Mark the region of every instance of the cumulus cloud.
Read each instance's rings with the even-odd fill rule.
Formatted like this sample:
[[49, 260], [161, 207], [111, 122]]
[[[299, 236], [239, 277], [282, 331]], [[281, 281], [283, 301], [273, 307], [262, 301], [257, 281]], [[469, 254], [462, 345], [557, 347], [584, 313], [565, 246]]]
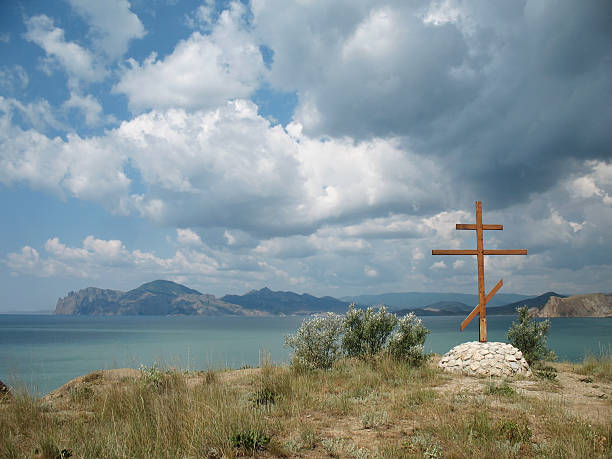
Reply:
[[259, 48], [245, 28], [246, 6], [234, 1], [229, 8], [221, 13], [210, 34], [203, 34], [198, 31], [194, 32], [189, 38], [180, 42], [169, 56], [159, 59], [154, 52], [141, 64], [132, 59], [128, 60], [130, 65], [114, 87], [114, 92], [123, 93], [128, 97], [130, 107], [134, 112], [150, 108], [165, 109], [169, 108], [204, 109], [211, 108], [224, 104], [227, 99], [247, 97], [254, 92], [265, 69]]
[[80, 278], [87, 277], [89, 275], [78, 266], [73, 266], [62, 261], [51, 258], [41, 258], [37, 250], [28, 246], [24, 246], [20, 252], [9, 253], [3, 262], [11, 269], [14, 274], [22, 274], [33, 275], [37, 277], [44, 277], [67, 276]]
[[253, 1], [254, 24], [261, 40], [275, 51], [270, 77], [272, 83], [285, 90], [297, 90], [300, 98], [297, 117], [307, 131], [332, 135], [349, 135], [359, 138], [375, 135], [396, 135], [427, 128], [440, 117], [444, 118], [459, 109], [473, 97], [479, 80], [475, 77], [459, 76], [452, 72], [469, 61], [468, 47], [459, 29], [449, 24], [437, 26], [425, 23], [419, 15], [425, 6], [412, 2], [342, 1], [333, 5], [312, 3], [289, 3], [271, 0]]
[[299, 258], [304, 259], [317, 253], [317, 245], [312, 237], [302, 236], [293, 236], [291, 237], [281, 237], [268, 239], [262, 242], [255, 248], [254, 252], [261, 256], [286, 259], [289, 258]]
[[179, 244], [187, 246], [196, 246], [194, 247], [202, 246], [202, 241], [199, 235], [189, 229], [183, 229], [177, 228], [177, 240]]
[[185, 21], [188, 26], [193, 29], [199, 29], [203, 31], [209, 32], [214, 24], [215, 6], [214, 0], [203, 0], [202, 4], [190, 14], [186, 15]]
[[71, 91], [69, 99], [62, 104], [62, 108], [65, 110], [75, 109], [82, 113], [86, 125], [92, 127], [114, 122], [115, 118], [111, 115], [104, 115], [103, 108], [97, 99], [90, 94], [83, 96]]
[[36, 250], [28, 246], [23, 247], [21, 251], [8, 254], [4, 261], [12, 270], [19, 273], [42, 277], [55, 276], [75, 276], [87, 278], [97, 278], [102, 273], [109, 270], [128, 271], [136, 268], [165, 275], [207, 275], [215, 272], [218, 266], [217, 262], [202, 252], [183, 249], [178, 249], [173, 257], [165, 258], [157, 257], [154, 253], [137, 250], [128, 250], [120, 240], [103, 240], [90, 235], [83, 240], [81, 247], [71, 247], [61, 242], [57, 237], [48, 239], [44, 246], [47, 257], [41, 257]]
[[591, 170], [584, 175], [576, 178], [567, 184], [573, 198], [597, 198], [601, 199], [604, 204], [608, 205], [612, 205], [612, 198], [610, 195], [612, 192], [612, 164], [601, 161], [591, 161], [586, 164]]
[[577, 161], [609, 158], [612, 131], [604, 126], [612, 116], [612, 106], [604, 95], [612, 92], [612, 55], [609, 5], [604, 1], [589, 2], [577, 9], [574, 2], [529, 1], [522, 3], [494, 2], [415, 2], [354, 0], [334, 3], [283, 2], [276, 0], [254, 0], [252, 5], [256, 34], [275, 52], [269, 78], [272, 85], [286, 91], [298, 91], [299, 101], [295, 116], [309, 135], [349, 136], [356, 139], [397, 136], [417, 154], [438, 159], [460, 191], [457, 196], [464, 208], [475, 196], [487, 196], [490, 207], [504, 207], [528, 200], [532, 194], [545, 191], [573, 171]]
[[430, 269], [437, 270], [448, 268], [445, 262], [443, 261], [437, 261], [431, 265]]
[[84, 17], [90, 26], [92, 38], [96, 48], [110, 58], [115, 59], [122, 56], [127, 50], [131, 40], [144, 37], [145, 33], [144, 27], [137, 15], [132, 12], [130, 4], [127, 0], [116, 0], [101, 2], [94, 0], [68, 0], [77, 13]]
[[8, 253], [6, 261], [9, 267], [15, 271], [24, 272], [31, 272], [38, 265], [40, 261], [40, 257], [37, 251], [31, 247], [25, 245], [20, 252], [14, 253]]
[[76, 134], [68, 134], [65, 141], [58, 137], [50, 138], [34, 129], [23, 130], [12, 123], [13, 110], [11, 101], [0, 98], [0, 182], [5, 184], [24, 183], [33, 188], [45, 190], [62, 196], [66, 193], [79, 198], [99, 202], [108, 201], [110, 210], [119, 211], [116, 205], [121, 195], [125, 195], [129, 187], [130, 181], [123, 171], [124, 157], [112, 147], [112, 143], [99, 138], [84, 139]]
[[[7, 255], [4, 261], [14, 272], [40, 276], [66, 276], [91, 278], [111, 271], [122, 278], [132, 278], [136, 271], [141, 277], [138, 281], [159, 277], [180, 279], [191, 286], [220, 295], [229, 292], [239, 293], [266, 285], [278, 289], [293, 289], [318, 294], [344, 294], [357, 291], [381, 292], [402, 290], [407, 291], [475, 291], [476, 257], [432, 257], [431, 248], [473, 248], [476, 235], [470, 231], [455, 231], [455, 223], [473, 221], [473, 210], [467, 211], [444, 211], [429, 217], [417, 215], [393, 215], [385, 219], [379, 217], [362, 219], [363, 232], [355, 229], [359, 225], [325, 224], [309, 235], [292, 235], [264, 238], [257, 244], [242, 245], [230, 235], [238, 230], [223, 230], [220, 237], [227, 243], [211, 248], [193, 228], [176, 230], [176, 253], [168, 257], [159, 257], [152, 252], [126, 248], [121, 241], [106, 241], [88, 235], [80, 246], [72, 247], [56, 238], [49, 239], [44, 246], [45, 256], [31, 246]], [[553, 289], [565, 294], [601, 290], [611, 272], [606, 249], [612, 242], [605, 229], [612, 223], [609, 213], [601, 212], [605, 203], [587, 198], [579, 202], [565, 199], [559, 190], [554, 190], [511, 212], [485, 211], [485, 222], [504, 224], [504, 230], [487, 239], [484, 244], [490, 248], [528, 248], [529, 256], [484, 257], [489, 289], [500, 278], [504, 278], [504, 291], [539, 293]], [[389, 239], [385, 232], [368, 230], [385, 224], [424, 228], [417, 236]], [[576, 231], [571, 224], [576, 221], [585, 221], [583, 227]]]
[[[43, 99], [28, 103], [24, 103], [14, 98], [4, 98], [0, 95], [0, 118], [1, 120], [0, 129], [4, 129], [4, 132], [0, 132], [0, 136], [5, 135], [12, 127], [14, 118], [19, 118], [22, 124], [29, 126], [40, 132], [46, 132], [51, 129], [65, 129], [65, 124], [58, 119], [56, 111], [49, 103], [46, 99]], [[2, 137], [0, 137], [0, 142], [2, 141]]]
[[[66, 140], [49, 138], [30, 130], [25, 131], [6, 122], [1, 160], [4, 167], [2, 178], [4, 183], [27, 182], [34, 186], [101, 203], [114, 212], [138, 214], [160, 223], [186, 227], [218, 227], [245, 232], [258, 237], [311, 233], [325, 224], [359, 221], [366, 217], [381, 217], [391, 213], [428, 214], [443, 205], [438, 198], [447, 194], [448, 186], [436, 170], [436, 164], [401, 149], [395, 139], [355, 142], [350, 139], [317, 139], [301, 134], [297, 124], [285, 129], [279, 125], [273, 126], [257, 113], [257, 108], [252, 102], [237, 100], [215, 110], [190, 113], [182, 110], [154, 111], [139, 116], [102, 136], [83, 138], [75, 134], [68, 135]], [[397, 236], [411, 232], [417, 234], [425, 228], [395, 220], [383, 229], [380, 222], [370, 222], [371, 229], [350, 227], [346, 231], [383, 232]], [[139, 174], [147, 189], [145, 193], [130, 193], [131, 182], [124, 170], [128, 162]]]
[[69, 84], [73, 87], [77, 87], [80, 81], [89, 82], [102, 81], [106, 75], [106, 70], [96, 62], [94, 55], [88, 50], [75, 42], [65, 41], [64, 30], [55, 26], [53, 19], [45, 15], [39, 15], [25, 19], [26, 31], [25, 38], [41, 47], [46, 52], [46, 58], [43, 63], [47, 68], [54, 65], [59, 65], [67, 74], [69, 78]]
[[29, 80], [28, 74], [22, 66], [16, 64], [12, 66], [4, 66], [0, 67], [0, 88], [9, 93], [13, 93], [19, 90], [23, 90], [28, 86]]

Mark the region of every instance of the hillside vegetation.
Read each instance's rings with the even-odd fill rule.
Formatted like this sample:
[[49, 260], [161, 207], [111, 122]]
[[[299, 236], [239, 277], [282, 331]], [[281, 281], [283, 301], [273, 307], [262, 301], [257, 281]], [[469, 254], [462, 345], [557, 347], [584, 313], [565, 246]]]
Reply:
[[37, 451], [41, 457], [68, 457], [122, 458], [127, 457], [233, 457], [240, 456], [273, 457], [397, 458], [408, 457], [610, 457], [612, 433], [612, 368], [610, 356], [590, 360], [583, 365], [553, 364], [557, 371], [540, 378], [505, 380], [450, 375], [437, 370], [435, 358], [417, 369], [383, 356], [371, 359], [341, 359], [329, 370], [300, 371], [265, 361], [256, 369], [183, 372], [171, 369], [150, 368], [101, 371], [80, 377], [41, 399], [19, 391], [0, 405], [0, 457], [30, 457]]

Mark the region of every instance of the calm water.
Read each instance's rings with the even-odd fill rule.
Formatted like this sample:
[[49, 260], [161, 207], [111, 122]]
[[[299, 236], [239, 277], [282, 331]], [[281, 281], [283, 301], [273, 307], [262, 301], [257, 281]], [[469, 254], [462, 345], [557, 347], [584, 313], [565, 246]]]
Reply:
[[[185, 369], [200, 369], [225, 367], [238, 368], [244, 365], [257, 366], [263, 352], [268, 352], [276, 363], [288, 362], [290, 351], [282, 346], [283, 336], [298, 329], [304, 317], [120, 317], [29, 315], [0, 315], [0, 380], [10, 385], [21, 383], [41, 393], [47, 393], [75, 377], [95, 370], [128, 367], [138, 368], [141, 364], [150, 365], [156, 362]], [[561, 360], [581, 361], [585, 354], [599, 354], [602, 349], [610, 349], [612, 342], [612, 319], [591, 318], [569, 319], [553, 319], [548, 341], [549, 347], [555, 351]], [[464, 317], [448, 317], [427, 317], [423, 320], [431, 332], [426, 341], [427, 350], [442, 354], [459, 343], [478, 339], [477, 318], [463, 332], [459, 332], [459, 324]], [[488, 341], [505, 341], [505, 333], [515, 317], [488, 315]]]

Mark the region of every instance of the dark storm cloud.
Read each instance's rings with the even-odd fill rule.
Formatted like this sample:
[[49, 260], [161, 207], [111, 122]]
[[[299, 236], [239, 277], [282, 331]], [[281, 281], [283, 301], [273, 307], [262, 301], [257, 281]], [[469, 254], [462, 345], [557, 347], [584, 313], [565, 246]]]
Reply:
[[[316, 5], [280, 5], [274, 2], [255, 2], [255, 15], [261, 37], [275, 52], [271, 79], [287, 90], [292, 84], [300, 99], [297, 115], [307, 133], [358, 138], [402, 136], [403, 145], [424, 156], [441, 158], [440, 166], [457, 186], [454, 205], [466, 206], [477, 197], [486, 198], [492, 208], [504, 208], [550, 188], [571, 171], [576, 171], [586, 159], [611, 159], [612, 138], [612, 3], [605, 1], [581, 2], [568, 1], [556, 2], [533, 1], [529, 2], [481, 2], [432, 4], [396, 2], [356, 2], [344, 5], [345, 10], [328, 10]], [[314, 21], [333, 22], [329, 15], [343, 16], [344, 27], [329, 30]], [[280, 27], [266, 28], [277, 14], [279, 7], [283, 12]], [[277, 31], [290, 22], [294, 27], [293, 33], [286, 31], [281, 38]], [[328, 45], [322, 58], [313, 51], [324, 43]]]

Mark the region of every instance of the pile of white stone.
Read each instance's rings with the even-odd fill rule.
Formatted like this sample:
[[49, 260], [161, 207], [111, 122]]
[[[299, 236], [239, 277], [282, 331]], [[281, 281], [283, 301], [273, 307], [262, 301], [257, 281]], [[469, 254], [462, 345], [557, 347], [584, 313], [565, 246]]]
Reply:
[[458, 345], [442, 356], [438, 366], [446, 371], [471, 375], [484, 376], [500, 376], [505, 377], [517, 375], [530, 376], [532, 375], [531, 371], [527, 362], [524, 358], [520, 350], [509, 344], [498, 342], [487, 342], [483, 343], [474, 341]]

